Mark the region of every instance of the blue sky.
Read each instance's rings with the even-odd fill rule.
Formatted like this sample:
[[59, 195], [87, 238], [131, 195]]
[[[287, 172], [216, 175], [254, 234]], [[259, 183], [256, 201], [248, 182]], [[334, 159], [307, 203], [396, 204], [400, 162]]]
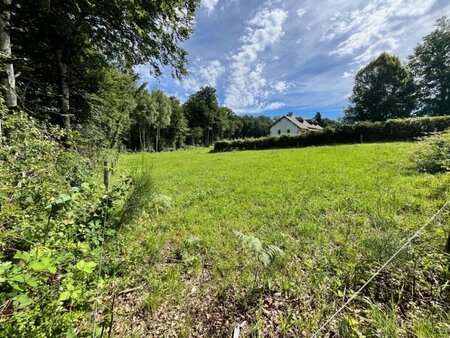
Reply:
[[324, 117], [336, 118], [342, 115], [354, 82], [354, 74], [383, 51], [395, 54], [405, 61], [422, 37], [432, 31], [435, 20], [444, 15], [450, 15], [450, 0], [378, 0], [374, 1], [342, 0], [313, 0], [309, 1], [289, 0], [203, 0], [196, 16], [194, 34], [183, 46], [189, 53], [188, 70], [192, 73], [181, 81], [171, 78], [168, 68], [162, 78], [156, 81], [146, 66], [140, 66], [136, 68], [142, 80], [149, 83], [149, 89], [160, 88], [168, 94], [177, 96], [183, 102], [201, 86], [210, 85], [216, 88], [220, 104], [232, 108], [236, 113], [274, 116], [293, 111], [299, 116], [311, 117], [319, 110]]

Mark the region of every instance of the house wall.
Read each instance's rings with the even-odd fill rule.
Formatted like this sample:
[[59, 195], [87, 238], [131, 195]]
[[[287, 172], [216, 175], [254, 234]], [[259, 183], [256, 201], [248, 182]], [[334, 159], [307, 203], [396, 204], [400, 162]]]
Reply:
[[283, 118], [280, 120], [270, 128], [270, 136], [274, 136], [279, 135], [278, 131], [280, 131], [280, 134], [287, 134], [289, 129], [290, 132], [288, 133], [293, 134], [299, 134], [300, 130], [297, 126], [287, 119]]

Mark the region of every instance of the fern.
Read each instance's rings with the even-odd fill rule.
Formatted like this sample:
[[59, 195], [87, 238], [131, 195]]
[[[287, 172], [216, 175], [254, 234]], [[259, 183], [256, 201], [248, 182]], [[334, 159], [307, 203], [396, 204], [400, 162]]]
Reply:
[[243, 245], [244, 245], [254, 253], [259, 261], [265, 266], [269, 265], [274, 261], [276, 257], [284, 255], [284, 251], [277, 246], [273, 245], [263, 245], [259, 238], [249, 235], [244, 234], [238, 231], [234, 230], [233, 232], [234, 236], [240, 240]]

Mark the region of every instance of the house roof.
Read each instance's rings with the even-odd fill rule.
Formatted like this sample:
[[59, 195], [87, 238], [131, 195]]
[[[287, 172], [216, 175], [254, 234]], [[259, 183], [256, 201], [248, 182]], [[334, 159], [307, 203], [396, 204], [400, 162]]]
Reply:
[[317, 124], [310, 123], [306, 120], [300, 117], [295, 117], [292, 115], [290, 115], [289, 114], [282, 117], [275, 122], [272, 126], [279, 122], [281, 119], [285, 118], [291, 122], [295, 125], [300, 129], [307, 130], [319, 130], [323, 129], [322, 127]]

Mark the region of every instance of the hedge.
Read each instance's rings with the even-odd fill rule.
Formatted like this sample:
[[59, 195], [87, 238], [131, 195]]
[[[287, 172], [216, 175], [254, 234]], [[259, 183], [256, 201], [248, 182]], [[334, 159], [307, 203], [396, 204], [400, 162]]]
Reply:
[[327, 128], [321, 131], [310, 132], [296, 135], [285, 135], [269, 137], [240, 139], [232, 140], [223, 140], [215, 143], [213, 151], [217, 152], [237, 150], [255, 150], [279, 148], [289, 148], [313, 146], [367, 142], [379, 142], [412, 141], [419, 137], [435, 132], [440, 132], [450, 128], [450, 116], [439, 116], [435, 117], [428, 117], [401, 119], [393, 119], [382, 122], [363, 122], [352, 124], [343, 124], [333, 128]]

